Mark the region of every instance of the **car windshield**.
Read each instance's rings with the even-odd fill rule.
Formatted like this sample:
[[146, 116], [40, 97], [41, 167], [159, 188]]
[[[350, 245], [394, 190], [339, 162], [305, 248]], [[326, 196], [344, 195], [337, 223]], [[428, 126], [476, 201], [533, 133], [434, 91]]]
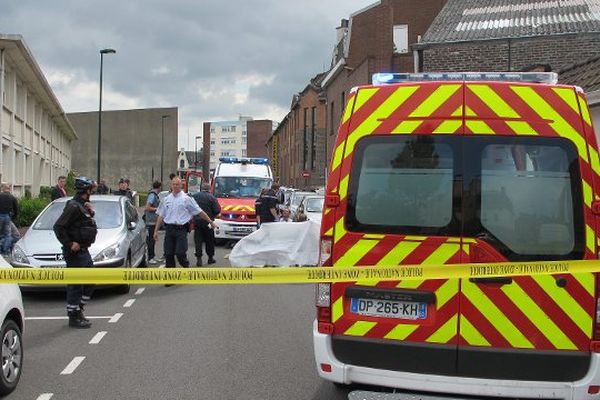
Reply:
[[310, 212], [321, 213], [323, 208], [324, 199], [322, 198], [309, 198], [307, 200], [305, 208], [306, 212]]
[[272, 182], [271, 179], [261, 178], [233, 177], [217, 177], [215, 180], [215, 196], [219, 198], [256, 198], [260, 196], [261, 189], [270, 187]]
[[298, 206], [307, 195], [312, 194], [310, 193], [295, 192], [293, 196], [291, 201], [291, 205], [294, 206]]
[[[121, 224], [123, 220], [120, 202], [110, 201], [96, 201], [92, 200], [92, 202], [95, 212], [94, 218], [96, 222], [98, 229], [109, 229], [118, 228]], [[39, 217], [32, 229], [37, 230], [52, 230], [55, 223], [61, 214], [65, 206], [66, 202], [57, 202], [50, 205]]]

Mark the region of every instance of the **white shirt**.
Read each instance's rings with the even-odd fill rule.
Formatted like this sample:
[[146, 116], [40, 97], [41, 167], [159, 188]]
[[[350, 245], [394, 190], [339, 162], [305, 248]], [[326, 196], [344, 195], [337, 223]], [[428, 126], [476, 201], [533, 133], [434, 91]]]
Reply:
[[161, 216], [166, 224], [183, 225], [189, 222], [193, 216], [200, 214], [202, 211], [195, 200], [190, 196], [183, 192], [179, 192], [176, 196], [171, 192], [160, 204], [156, 213], [157, 215]]

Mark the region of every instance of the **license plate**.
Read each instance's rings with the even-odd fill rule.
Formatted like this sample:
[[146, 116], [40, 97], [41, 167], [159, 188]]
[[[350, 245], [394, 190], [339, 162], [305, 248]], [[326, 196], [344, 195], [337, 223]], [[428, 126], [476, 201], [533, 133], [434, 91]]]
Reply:
[[254, 228], [250, 227], [233, 227], [233, 232], [248, 233], [252, 233], [254, 230]]
[[412, 320], [423, 319], [427, 317], [427, 303], [381, 300], [355, 298], [351, 298], [351, 311], [359, 315], [380, 317], [404, 319]]

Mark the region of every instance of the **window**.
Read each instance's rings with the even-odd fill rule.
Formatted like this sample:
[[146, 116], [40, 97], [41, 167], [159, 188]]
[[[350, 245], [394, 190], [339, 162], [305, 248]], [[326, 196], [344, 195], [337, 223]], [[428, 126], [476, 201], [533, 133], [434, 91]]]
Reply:
[[180, 167], [181, 169], [185, 168], [185, 162], [184, 160], [180, 160]]
[[395, 25], [393, 29], [394, 53], [404, 54], [409, 52], [408, 45], [408, 25], [403, 24], [401, 25]]
[[334, 135], [336, 127], [334, 125], [334, 103], [332, 100], [330, 107], [330, 133], [328, 134], [333, 135]]
[[210, 143], [210, 145], [215, 145], [215, 140], [211, 140]]
[[214, 151], [210, 151], [210, 156], [213, 157], [215, 156], [215, 152]]
[[350, 191], [348, 225], [353, 230], [360, 231], [435, 234], [447, 231], [453, 221], [453, 174], [455, 154], [453, 147], [459, 144], [457, 137], [440, 138], [427, 136], [397, 138], [381, 137], [369, 137], [359, 142], [355, 150]]
[[563, 258], [573, 252], [576, 247], [577, 221], [581, 221], [580, 213], [579, 184], [580, 180], [577, 165], [577, 155], [570, 142], [559, 140], [546, 140], [516, 140], [484, 145], [480, 151], [481, 167], [480, 177], [481, 181], [480, 218], [481, 230], [489, 241], [494, 242], [499, 251], [510, 258], [533, 257]]
[[312, 107], [311, 112], [311, 170], [315, 170], [316, 148], [316, 128], [317, 112], [316, 107]]
[[308, 108], [304, 108], [303, 111], [303, 169], [305, 170], [307, 169], [308, 147]]
[[216, 129], [213, 127], [210, 128], [210, 133], [213, 134], [216, 132]]

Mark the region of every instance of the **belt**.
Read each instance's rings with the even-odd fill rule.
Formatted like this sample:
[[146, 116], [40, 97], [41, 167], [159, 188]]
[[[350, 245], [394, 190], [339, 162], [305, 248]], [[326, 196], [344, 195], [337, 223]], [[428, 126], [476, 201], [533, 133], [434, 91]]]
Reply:
[[179, 224], [165, 224], [166, 227], [169, 227], [175, 229], [187, 229], [189, 228], [189, 224], [177, 225]]

